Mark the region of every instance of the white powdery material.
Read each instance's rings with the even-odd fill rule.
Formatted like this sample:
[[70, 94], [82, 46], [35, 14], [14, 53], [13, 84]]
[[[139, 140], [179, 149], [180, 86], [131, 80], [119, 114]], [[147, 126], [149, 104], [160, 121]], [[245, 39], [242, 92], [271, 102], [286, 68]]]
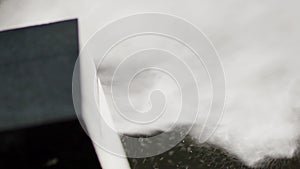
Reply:
[[[300, 130], [299, 126], [300, 122], [299, 117], [299, 111], [297, 112], [293, 109], [289, 100], [289, 93], [283, 91], [275, 93], [273, 95], [261, 91], [257, 92], [252, 89], [244, 89], [245, 91], [241, 92], [232, 98], [229, 97], [222, 121], [219, 123], [219, 127], [213, 135], [208, 141], [208, 142], [223, 148], [243, 161], [248, 165], [253, 166], [267, 157], [274, 158], [292, 158], [299, 145], [299, 140]], [[200, 130], [196, 127], [191, 134], [194, 136], [198, 136]], [[232, 93], [228, 93], [229, 96]], [[300, 97], [298, 94], [298, 100]]]

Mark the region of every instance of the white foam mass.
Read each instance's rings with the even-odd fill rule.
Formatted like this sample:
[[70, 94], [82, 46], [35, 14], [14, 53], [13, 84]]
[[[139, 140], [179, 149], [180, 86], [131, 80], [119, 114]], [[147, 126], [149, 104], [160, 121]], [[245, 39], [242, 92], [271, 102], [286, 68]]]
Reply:
[[[247, 164], [252, 166], [266, 157], [277, 158], [292, 157], [297, 149], [300, 130], [300, 85], [299, 81], [300, 59], [300, 23], [299, 0], [281, 1], [268, 0], [241, 1], [235, 0], [225, 1], [199, 0], [183, 1], [143, 1], [139, 0], [124, 1], [120, 0], [100, 1], [102, 2], [81, 0], [69, 2], [61, 0], [52, 0], [46, 3], [35, 0], [20, 1], [16, 0], [1, 0], [0, 5], [0, 30], [17, 27], [50, 22], [70, 18], [79, 17], [80, 37], [80, 44], [84, 44], [91, 35], [102, 25], [108, 21], [132, 13], [151, 11], [161, 11], [185, 17], [201, 29], [210, 39], [215, 46], [220, 55], [226, 77], [226, 103], [222, 120], [218, 123], [218, 128], [208, 142], [221, 147], [242, 160]], [[158, 89], [164, 90], [164, 94], [170, 98], [169, 102], [176, 105], [177, 90], [170, 79], [150, 71], [146, 76], [136, 81], [136, 89], [131, 96], [137, 108], [147, 110], [149, 106], [149, 99], [147, 94], [153, 89]], [[167, 116], [151, 127], [139, 128], [118, 124], [124, 133], [146, 133], [158, 129], [167, 129], [167, 126], [175, 120], [173, 116]], [[203, 99], [199, 100], [204, 110], [208, 109], [208, 103], [211, 96], [209, 92], [205, 93], [207, 86], [202, 84], [202, 89]], [[203, 124], [201, 116], [190, 134], [197, 138]], [[102, 73], [109, 78], [109, 73], [113, 66], [108, 63]], [[172, 46], [164, 43], [166, 47], [172, 48]], [[188, 89], [188, 83], [182, 87]], [[109, 97], [109, 90], [105, 92]], [[206, 127], [212, 127], [208, 123]], [[115, 117], [117, 122], [119, 117]]]

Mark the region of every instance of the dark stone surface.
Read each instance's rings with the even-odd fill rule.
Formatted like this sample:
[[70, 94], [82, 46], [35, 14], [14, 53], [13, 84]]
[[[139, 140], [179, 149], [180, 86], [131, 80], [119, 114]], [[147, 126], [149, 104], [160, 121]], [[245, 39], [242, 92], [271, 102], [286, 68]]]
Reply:
[[[132, 169], [197, 169], [251, 169], [251, 167], [246, 166], [243, 162], [233, 155], [229, 153], [220, 147], [206, 143], [204, 144], [200, 144], [195, 140], [191, 138], [188, 134], [184, 139], [174, 147], [168, 151], [159, 155], [147, 158], [134, 159], [130, 159]], [[255, 166], [255, 168], [264, 169], [300, 169], [300, 152], [290, 159], [265, 159]], [[184, 130], [185, 126], [176, 126], [171, 132], [165, 133], [173, 137], [180, 133]], [[142, 136], [143, 140], [147, 141], [147, 136]], [[141, 138], [141, 136], [138, 137]]]
[[[175, 147], [168, 151], [162, 154], [153, 157], [137, 159], [130, 159], [132, 167], [132, 169], [253, 169], [244, 165], [239, 159], [234, 156], [229, 154], [221, 148], [213, 145], [205, 144], [199, 145], [189, 137], [187, 137]], [[294, 158], [288, 159], [268, 159], [263, 162], [254, 168], [261, 169], [300, 169], [300, 156], [298, 153]]]
[[78, 53], [78, 40], [77, 19], [67, 21], [38, 26], [24, 28], [0, 32], [0, 75], [1, 79], [0, 88], [0, 130], [9, 129], [17, 127], [22, 127], [30, 125], [35, 125], [65, 119], [74, 118], [75, 116], [72, 100], [72, 77], [73, 69]]
[[[42, 126], [4, 132], [0, 132], [0, 168], [3, 169], [99, 169], [100, 167], [94, 150], [90, 140], [81, 127], [78, 121], [74, 120]], [[242, 164], [238, 159], [228, 154], [220, 148], [208, 144], [198, 145], [191, 138], [187, 137], [175, 147], [164, 153], [153, 157], [145, 158], [134, 158], [129, 159], [132, 169], [251, 169]], [[263, 169], [300, 169], [300, 156], [298, 155], [291, 159], [276, 159], [270, 160], [264, 163]]]

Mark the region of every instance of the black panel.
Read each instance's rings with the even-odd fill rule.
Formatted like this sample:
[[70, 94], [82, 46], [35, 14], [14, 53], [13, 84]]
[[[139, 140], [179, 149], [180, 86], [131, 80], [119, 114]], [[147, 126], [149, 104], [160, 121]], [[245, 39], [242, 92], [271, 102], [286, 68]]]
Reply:
[[78, 40], [77, 19], [67, 21], [43, 25], [0, 32], [0, 75], [1, 79], [0, 88], [0, 130], [42, 123], [71, 118], [75, 117], [72, 100], [72, 77], [73, 69], [78, 53]]

